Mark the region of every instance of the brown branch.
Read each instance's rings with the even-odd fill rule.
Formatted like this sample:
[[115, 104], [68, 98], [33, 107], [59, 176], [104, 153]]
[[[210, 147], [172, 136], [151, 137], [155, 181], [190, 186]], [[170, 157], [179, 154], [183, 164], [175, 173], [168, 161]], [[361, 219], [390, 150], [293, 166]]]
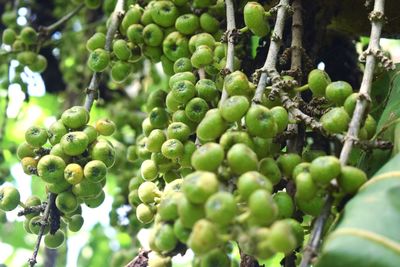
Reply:
[[48, 194], [48, 199], [46, 207], [40, 223], [40, 228], [37, 239], [35, 247], [32, 255], [30, 259], [28, 260], [30, 267], [34, 267], [37, 262], [37, 260], [36, 260], [40, 245], [43, 235], [45, 227], [49, 224], [49, 220], [50, 210], [54, 204], [56, 196], [55, 194], [51, 193]]
[[147, 267], [148, 265], [148, 254], [151, 252], [147, 250], [141, 250], [138, 255], [132, 261], [128, 263], [125, 267]]
[[[234, 42], [236, 27], [235, 19], [235, 15], [233, 1], [231, 0], [226, 0], [225, 2], [226, 6], [227, 28], [226, 34], [228, 46], [227, 48], [226, 61], [225, 70], [228, 70], [229, 72], [233, 72], [234, 66]], [[226, 91], [224, 85], [221, 97], [220, 103], [223, 103], [228, 97], [228, 95]]]
[[[296, 80], [301, 84], [302, 76], [301, 72], [302, 54], [302, 31], [303, 27], [302, 14], [302, 5], [301, 0], [294, 0], [292, 6], [293, 10], [292, 23], [292, 31], [291, 54], [291, 71], [294, 75]], [[302, 147], [304, 136], [299, 134], [296, 134], [293, 138], [289, 138], [287, 141], [287, 148], [288, 152], [293, 152], [302, 153], [299, 151]], [[297, 133], [299, 133], [299, 124], [288, 124], [288, 130]], [[289, 113], [289, 120], [293, 120], [291, 112]], [[297, 97], [300, 98], [300, 93], [297, 93]]]
[[47, 206], [47, 203], [45, 202], [40, 205], [35, 206], [27, 207], [20, 211], [19, 211], [17, 215], [19, 216], [23, 216], [29, 214], [35, 213], [39, 213], [44, 212]]
[[[117, 31], [120, 23], [122, 19], [124, 12], [124, 0], [118, 0], [116, 4], [113, 12], [111, 16], [111, 20], [107, 31], [106, 36], [105, 51], [111, 51], [112, 42]], [[98, 97], [98, 88], [100, 83], [101, 73], [95, 72], [92, 77], [89, 85], [86, 91], [87, 94], [84, 106], [89, 112], [94, 102]]]

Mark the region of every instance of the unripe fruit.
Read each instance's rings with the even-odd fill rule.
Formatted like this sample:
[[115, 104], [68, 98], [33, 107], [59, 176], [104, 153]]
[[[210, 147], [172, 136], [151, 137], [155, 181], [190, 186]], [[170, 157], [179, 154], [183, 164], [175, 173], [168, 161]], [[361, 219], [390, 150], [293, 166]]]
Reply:
[[78, 164], [74, 163], [71, 163], [66, 166], [64, 170], [64, 177], [67, 182], [71, 184], [76, 184], [80, 183], [83, 178], [83, 174], [84, 175], [82, 167]]
[[284, 131], [287, 127], [289, 121], [289, 117], [288, 113], [285, 108], [284, 108], [281, 106], [277, 106], [270, 109], [270, 110], [275, 121], [277, 125], [277, 133], [280, 133]]
[[101, 181], [106, 178], [107, 171], [107, 167], [102, 161], [98, 160], [93, 160], [91, 161], [90, 161], [85, 165], [83, 170], [85, 178], [92, 182], [96, 183]]
[[[32, 234], [34, 234], [38, 235], [41, 227], [40, 223], [42, 220], [41, 216], [36, 216], [29, 220], [29, 229]], [[49, 225], [45, 225], [43, 233], [44, 235], [48, 233], [50, 229]]]
[[63, 159], [57, 156], [51, 155], [46, 155], [41, 158], [40, 159], [37, 166], [37, 170], [38, 174], [45, 182], [52, 183], [57, 183], [61, 180], [64, 180], [64, 170], [66, 166], [66, 165]]
[[196, 123], [197, 123], [201, 122], [204, 117], [209, 109], [209, 107], [207, 103], [204, 99], [198, 97], [194, 97], [196, 98], [193, 98], [186, 104], [185, 111], [186, 116], [192, 121]]
[[286, 153], [288, 154], [283, 154], [277, 159], [277, 163], [282, 172], [286, 178], [290, 179], [292, 175], [293, 171], [294, 168], [299, 164], [300, 164], [302, 159], [301, 158], [298, 154], [292, 153]]
[[189, 81], [185, 80], [181, 81], [179, 81], [174, 83], [172, 87], [171, 93], [174, 98], [174, 100], [182, 104], [186, 104], [188, 101], [194, 97], [196, 92], [194, 84]]
[[124, 82], [129, 76], [130, 75], [132, 70], [132, 66], [130, 63], [122, 61], [118, 61], [116, 62], [115, 62], [111, 69], [111, 77], [115, 82], [120, 83]]
[[61, 120], [66, 127], [73, 129], [77, 129], [83, 127], [89, 120], [89, 114], [87, 110], [83, 107], [79, 106], [75, 106], [71, 108], [64, 111], [61, 117]]
[[98, 207], [104, 202], [105, 198], [105, 194], [103, 190], [101, 190], [99, 194], [96, 196], [92, 198], [85, 198], [84, 201], [85, 205], [90, 208], [96, 208]]
[[20, 34], [20, 38], [25, 44], [30, 45], [34, 44], [36, 43], [38, 39], [38, 35], [36, 31], [33, 28], [29, 27], [25, 27], [21, 30]]
[[260, 137], [265, 138], [270, 138], [275, 136], [277, 132], [278, 128], [277, 123], [276, 123], [271, 111], [267, 108], [261, 105], [254, 105], [249, 108], [246, 114], [245, 119], [246, 126], [248, 131], [251, 135]]
[[277, 184], [281, 179], [281, 172], [276, 161], [272, 158], [263, 158], [259, 163], [258, 171], [270, 180], [273, 185]]
[[316, 196], [317, 191], [317, 187], [310, 173], [304, 172], [300, 172], [295, 178], [294, 176], [296, 187], [296, 199], [307, 200], [309, 200]]
[[197, 170], [208, 171], [213, 172], [217, 171], [218, 168], [222, 162], [224, 158], [224, 151], [221, 145], [214, 143], [207, 143], [200, 147], [192, 154], [191, 161], [192, 166]]
[[203, 31], [210, 33], [214, 33], [218, 31], [219, 29], [220, 22], [214, 17], [209, 13], [202, 13], [202, 15], [200, 17], [200, 25]]
[[162, 144], [167, 140], [165, 135], [163, 131], [158, 129], [153, 129], [155, 130], [152, 130], [147, 139], [146, 144], [146, 148], [151, 152], [160, 152]]
[[274, 202], [277, 204], [278, 210], [278, 219], [288, 218], [292, 217], [293, 214], [295, 209], [293, 201], [290, 195], [286, 192], [281, 191], [274, 194], [273, 197]]
[[162, 251], [164, 254], [173, 250], [177, 244], [177, 239], [174, 233], [173, 228], [170, 224], [163, 224], [162, 226], [156, 229], [155, 238], [155, 243], [156, 247]]
[[139, 23], [143, 12], [142, 13], [142, 9], [138, 6], [131, 6], [125, 14], [123, 20], [122, 18], [121, 25], [122, 33], [126, 33], [128, 28], [132, 25], [135, 24]]
[[76, 197], [72, 192], [66, 191], [57, 195], [55, 203], [58, 210], [59, 210], [64, 213], [70, 213], [76, 210], [78, 206], [79, 205]]
[[48, 130], [49, 140], [50, 144], [54, 145], [53, 146], [59, 143], [61, 139], [68, 131], [67, 129], [61, 120], [59, 120], [50, 125], [50, 126]]
[[367, 139], [371, 139], [375, 134], [377, 127], [377, 123], [375, 119], [369, 114], [368, 115], [364, 124], [363, 130], [364, 129], [365, 129], [367, 133]]
[[250, 219], [250, 223], [253, 224], [263, 226], [267, 226], [273, 222], [276, 218], [278, 214], [278, 208], [269, 192], [263, 189], [258, 189], [252, 193], [249, 197], [248, 201], [248, 205], [251, 215]]
[[[27, 207], [31, 207], [41, 205], [41, 201], [40, 198], [34, 195], [32, 195], [27, 198], [24, 204]], [[32, 212], [34, 213], [27, 214], [24, 216], [28, 219], [30, 219], [36, 216], [40, 215], [40, 213], [38, 212]]]
[[174, 64], [173, 68], [175, 73], [186, 72], [190, 72], [192, 71], [192, 67], [190, 59], [185, 57], [182, 57], [175, 61]]
[[167, 57], [163, 55], [162, 55], [160, 59], [161, 61], [162, 66], [164, 73], [170, 76], [170, 75], [174, 75], [173, 64], [175, 63], [172, 61]]
[[315, 97], [320, 97], [325, 96], [326, 87], [331, 83], [331, 80], [329, 76], [325, 71], [317, 69], [314, 69], [309, 73], [308, 78], [308, 85], [310, 89]]
[[2, 186], [0, 189], [0, 210], [6, 211], [10, 211], [16, 208], [20, 202], [20, 194], [18, 190], [15, 187], [11, 186]]
[[139, 45], [143, 43], [144, 42], [143, 35], [143, 31], [144, 27], [140, 24], [132, 24], [134, 25], [130, 25], [127, 30], [127, 36], [129, 40], [130, 41], [134, 44]]
[[174, 226], [174, 231], [175, 235], [181, 243], [186, 243], [188, 239], [191, 232], [191, 230], [183, 226], [183, 225], [180, 219], [179, 219], [175, 221]]
[[116, 56], [119, 59], [124, 61], [129, 59], [131, 56], [131, 51], [126, 41], [122, 39], [117, 39], [113, 44], [113, 52]]
[[88, 137], [87, 136], [84, 132], [78, 131], [76, 132], [72, 132], [68, 133], [62, 137], [60, 143], [64, 153], [70, 156], [76, 156], [82, 154], [86, 149], [89, 143]]
[[36, 170], [38, 162], [35, 158], [31, 157], [25, 157], [21, 160], [21, 164], [24, 172], [25, 173], [29, 175], [36, 173], [33, 171]]
[[262, 189], [271, 192], [273, 187], [271, 182], [264, 176], [258, 172], [256, 171], [250, 171], [241, 175], [238, 180], [237, 184], [237, 188], [238, 192], [243, 200], [247, 200], [253, 192], [254, 192], [259, 189]]
[[282, 221], [278, 221], [273, 224], [270, 229], [271, 230], [269, 234], [268, 241], [269, 247], [275, 252], [280, 252], [285, 254], [286, 255], [292, 252], [297, 246], [296, 238], [295, 237], [293, 233], [291, 225], [287, 222], [283, 220]]
[[175, 22], [175, 27], [180, 33], [189, 35], [194, 34], [199, 27], [200, 25], [199, 19], [196, 15], [192, 14], [185, 14], [178, 17]]
[[353, 93], [347, 97], [343, 105], [343, 106], [345, 110], [348, 114], [350, 116], [352, 116], [357, 102], [357, 100], [359, 97], [359, 93]]
[[14, 30], [10, 28], [8, 28], [4, 30], [2, 36], [2, 42], [7, 45], [12, 45], [16, 39], [16, 34]]
[[113, 121], [112, 121], [108, 119], [101, 119], [96, 122], [96, 126], [95, 127], [96, 129], [99, 134], [104, 136], [108, 136], [112, 135], [115, 131], [116, 127]]
[[208, 102], [210, 102], [214, 100], [219, 94], [219, 92], [217, 88], [216, 87], [215, 82], [209, 79], [201, 79], [196, 83], [195, 87], [197, 92], [198, 97], [202, 98], [203, 99]]
[[88, 136], [88, 140], [89, 144], [93, 143], [97, 138], [99, 133], [96, 129], [96, 128], [90, 125], [87, 125], [82, 129], [82, 133], [83, 132]]
[[106, 37], [104, 33], [98, 32], [97, 32], [90, 38], [88, 40], [86, 44], [86, 48], [90, 51], [93, 51], [99, 48], [102, 48], [102, 50], [105, 46], [106, 41]]
[[23, 158], [28, 157], [34, 157], [36, 156], [34, 152], [34, 147], [27, 143], [28, 142], [24, 142], [20, 144], [17, 149], [17, 155], [18, 159], [22, 160]]
[[224, 226], [230, 224], [233, 220], [236, 214], [236, 202], [232, 194], [227, 192], [218, 192], [209, 197], [205, 205], [205, 210], [207, 219], [217, 224]]
[[197, 68], [201, 68], [206, 66], [212, 63], [213, 61], [213, 52], [208, 46], [204, 45], [199, 45], [201, 46], [197, 46], [196, 49], [192, 55], [191, 60], [192, 65]]
[[151, 14], [151, 18], [152, 18], [154, 22], [163, 27], [168, 27], [173, 26], [179, 14], [178, 10], [172, 2], [168, 1], [159, 1], [154, 3], [152, 7]]
[[326, 95], [327, 100], [333, 103], [338, 106], [342, 106], [344, 103], [347, 97], [350, 96], [353, 92], [353, 90], [350, 84], [344, 81], [337, 81], [329, 84], [326, 88], [325, 97]]
[[163, 41], [163, 32], [159, 26], [155, 24], [152, 23], [144, 27], [143, 32], [143, 39], [145, 44], [151, 46], [156, 47], [161, 45]]
[[72, 216], [71, 217], [68, 222], [68, 229], [72, 232], [76, 232], [80, 230], [84, 222], [84, 220], [82, 216], [78, 214]]
[[189, 54], [188, 40], [181, 33], [177, 32], [172, 32], [165, 38], [162, 45], [162, 49], [164, 53], [170, 60], [175, 61], [182, 57], [189, 57], [190, 53]]
[[177, 139], [182, 142], [184, 142], [189, 138], [191, 131], [189, 127], [185, 124], [181, 122], [174, 122], [170, 124], [167, 129], [167, 135], [168, 139]]
[[111, 143], [108, 142], [103, 140], [99, 140], [101, 141], [96, 142], [90, 147], [89, 151], [90, 155], [92, 158], [92, 160], [99, 160], [103, 162], [107, 167], [107, 168], [111, 168], [114, 164], [115, 160], [115, 150]]
[[38, 55], [37, 54], [36, 59], [32, 64], [29, 64], [28, 68], [34, 72], [41, 73], [47, 68], [47, 60], [44, 56], [40, 55]]
[[170, 139], [166, 141], [165, 141], [162, 146], [161, 149], [162, 154], [167, 158], [171, 159], [175, 159], [181, 157], [183, 154], [183, 145], [180, 140], [174, 139]]
[[[308, 162], [302, 162], [300, 163], [293, 168], [292, 177], [295, 179], [300, 173], [304, 172], [308, 173], [309, 172], [309, 168], [311, 164]], [[322, 155], [323, 156], [326, 154]]]
[[337, 107], [332, 109], [326, 113], [321, 117], [320, 121], [322, 124], [323, 129], [329, 133], [341, 133], [347, 130], [348, 129], [348, 125], [350, 122], [350, 118], [346, 111], [341, 107]]
[[157, 166], [153, 160], [146, 160], [141, 164], [140, 173], [141, 171], [141, 176], [144, 180], [151, 181], [155, 180], [157, 178], [158, 174], [158, 170]]
[[265, 10], [262, 5], [256, 2], [248, 2], [245, 6], [243, 12], [245, 24], [251, 31], [251, 32], [257, 36], [262, 37], [266, 35], [267, 35], [270, 30], [269, 24], [268, 22], [268, 18], [265, 14]]
[[144, 224], [148, 224], [152, 222], [154, 218], [154, 212], [152, 208], [148, 205], [141, 203], [143, 204], [139, 204], [136, 209], [136, 214], [137, 218], [140, 222]]
[[108, 66], [110, 61], [110, 57], [109, 52], [106, 51], [106, 50], [99, 48], [91, 52], [91, 53], [88, 60], [88, 65], [91, 70], [95, 72], [101, 72], [105, 70]]
[[229, 150], [227, 154], [228, 165], [229, 165], [233, 173], [240, 175], [248, 171], [252, 171], [257, 170], [258, 162], [257, 156], [256, 155], [249, 147], [244, 144], [242, 144], [238, 143], [238, 144], [233, 145]]
[[342, 167], [341, 172], [337, 179], [339, 186], [347, 193], [352, 194], [356, 193], [359, 187], [367, 181], [367, 177], [365, 173], [361, 170], [357, 168], [350, 166], [346, 166]]
[[201, 255], [206, 253], [210, 251], [217, 246], [219, 242], [216, 239], [218, 234], [218, 230], [216, 226], [212, 223], [205, 219], [200, 219], [202, 220], [197, 221], [193, 228], [188, 240], [187, 244], [193, 251], [197, 255]]
[[205, 217], [204, 205], [202, 204], [196, 204], [192, 203], [185, 197], [184, 197], [179, 201], [178, 206], [178, 214], [183, 226], [187, 228], [192, 228], [195, 223], [200, 219]]
[[218, 109], [212, 109], [208, 111], [203, 119], [199, 124], [196, 131], [197, 135], [201, 140], [208, 141], [212, 141], [214, 140], [223, 134], [226, 128], [226, 123], [223, 119]]
[[149, 121], [152, 127], [159, 129], [167, 127], [169, 118], [168, 116], [168, 112], [163, 108], [155, 108], [150, 112], [149, 117]]
[[312, 177], [315, 182], [319, 184], [326, 185], [333, 179], [339, 176], [341, 172], [341, 167], [339, 159], [333, 156], [321, 156], [312, 161], [309, 170]]
[[210, 196], [218, 191], [219, 183], [217, 178], [215, 174], [210, 172], [201, 171], [197, 171], [193, 173], [186, 176], [182, 185], [182, 190], [186, 197], [189, 201], [196, 204], [200, 204], [205, 203]]
[[138, 189], [138, 195], [141, 201], [146, 204], [154, 203], [156, 197], [159, 197], [158, 189], [156, 184], [152, 182], [146, 181], [141, 184]]
[[225, 79], [224, 83], [225, 89], [230, 96], [237, 95], [242, 95], [246, 96], [248, 95], [250, 91], [249, 82], [246, 75], [240, 71], [236, 71], [226, 76]]
[[35, 126], [32, 126], [28, 128], [25, 133], [25, 139], [28, 144], [34, 147], [40, 147], [44, 145], [47, 141], [48, 137], [48, 134], [46, 129]]
[[193, 84], [197, 83], [196, 82], [196, 78], [194, 74], [190, 71], [183, 71], [185, 72], [181, 72], [177, 73], [170, 77], [169, 82], [169, 88], [170, 86], [171, 90], [175, 83], [182, 81], [186, 81], [185, 80], [190, 82]]
[[230, 97], [221, 104], [220, 108], [222, 117], [227, 121], [229, 122], [233, 122], [238, 121], [245, 115], [248, 110], [250, 106], [249, 100], [244, 96], [242, 96], [236, 95], [238, 96], [234, 96]]

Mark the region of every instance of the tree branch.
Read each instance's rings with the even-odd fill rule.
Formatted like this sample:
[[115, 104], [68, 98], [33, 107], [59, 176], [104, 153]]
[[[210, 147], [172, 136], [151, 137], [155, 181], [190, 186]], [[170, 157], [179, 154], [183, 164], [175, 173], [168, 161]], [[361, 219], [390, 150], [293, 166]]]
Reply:
[[[349, 129], [344, 139], [344, 144], [341, 151], [340, 157], [340, 161], [343, 166], [346, 165], [353, 146], [358, 140], [358, 135], [362, 121], [365, 119], [365, 115], [370, 99], [370, 93], [376, 61], [375, 54], [380, 49], [379, 44], [380, 37], [383, 25], [385, 0], [375, 0], [374, 9], [370, 14], [370, 19], [372, 24], [369, 45], [365, 53], [367, 54], [365, 68], [362, 81], [359, 92], [360, 96], [357, 101], [353, 116], [349, 125]], [[323, 229], [330, 212], [333, 200], [333, 197], [329, 194], [322, 212], [317, 218], [307, 247], [304, 253], [300, 267], [306, 267], [310, 266], [311, 260], [316, 254], [321, 242]]]
[[340, 158], [342, 165], [345, 165], [347, 162], [354, 143], [357, 139], [361, 124], [365, 117], [365, 113], [367, 109], [370, 99], [370, 94], [374, 71], [376, 63], [376, 59], [374, 54], [368, 52], [375, 52], [380, 50], [379, 42], [383, 25], [385, 0], [375, 0], [373, 11], [370, 14], [370, 18], [372, 25], [369, 45], [366, 51], [367, 52], [365, 68], [359, 92], [360, 97], [357, 101], [353, 116], [349, 125], [349, 129], [345, 137], [345, 142], [341, 151]]
[[[115, 8], [111, 16], [111, 20], [107, 31], [106, 36], [105, 50], [109, 52], [111, 49], [112, 42], [114, 38], [116, 32], [122, 19], [122, 16], [124, 12], [124, 0], [118, 0], [115, 6]], [[95, 72], [92, 77], [89, 85], [87, 89], [87, 94], [84, 106], [89, 112], [94, 102], [94, 100], [98, 98], [98, 88], [100, 83], [101, 73]]]
[[[291, 72], [295, 75], [293, 75], [298, 82], [301, 83], [302, 77], [301, 71], [302, 55], [301, 46], [302, 48], [302, 31], [303, 27], [302, 16], [302, 5], [301, 0], [294, 0], [292, 6], [294, 12], [292, 19], [292, 31], [291, 54]], [[287, 139], [287, 146], [288, 152], [300, 152], [302, 140], [303, 136], [298, 134], [291, 138]], [[299, 124], [288, 124], [288, 131], [294, 131], [295, 133], [299, 133]], [[289, 120], [293, 119], [292, 113], [289, 113]], [[300, 93], [297, 93], [297, 96], [300, 97]]]
[[261, 74], [254, 97], [253, 98], [253, 103], [260, 103], [267, 83], [268, 77], [271, 79], [272, 85], [272, 92], [274, 89], [274, 85], [278, 82], [282, 80], [276, 68], [277, 59], [281, 44], [281, 39], [282, 41], [286, 15], [287, 17], [287, 11], [289, 7], [289, 0], [280, 0], [277, 10], [277, 16], [275, 26], [271, 37], [271, 41], [265, 63], [261, 70]]
[[130, 262], [124, 267], [147, 267], [148, 265], [148, 254], [151, 252], [146, 250], [141, 250], [137, 256]]
[[[235, 19], [235, 15], [233, 1], [231, 0], [227, 0], [225, 1], [226, 7], [227, 25], [227, 29], [226, 33], [228, 46], [227, 49], [226, 62], [225, 69], [229, 71], [229, 72], [233, 72], [234, 66], [234, 38], [236, 27]], [[223, 103], [228, 97], [228, 95], [226, 91], [224, 86], [221, 97], [220, 103]]]
[[64, 16], [54, 23], [48, 26], [42, 27], [39, 30], [42, 34], [46, 36], [51, 34], [52, 33], [59, 27], [63, 24], [65, 23], [78, 13], [85, 5], [83, 2], [82, 4], [80, 4], [74, 9], [69, 13]]
[[46, 207], [40, 223], [41, 224], [36, 243], [33, 253], [31, 257], [28, 261], [31, 267], [36, 266], [34, 265], [38, 262], [36, 260], [40, 245], [43, 235], [45, 227], [47, 226], [49, 222], [48, 221], [50, 213], [50, 210], [54, 204], [55, 199], [56, 195], [52, 193], [48, 193], [48, 199]]

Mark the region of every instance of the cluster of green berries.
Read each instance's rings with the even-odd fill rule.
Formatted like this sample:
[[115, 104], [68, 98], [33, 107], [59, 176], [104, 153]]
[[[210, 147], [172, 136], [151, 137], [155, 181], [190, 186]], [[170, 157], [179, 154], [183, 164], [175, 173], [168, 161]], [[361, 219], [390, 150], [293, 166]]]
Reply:
[[[62, 116], [47, 129], [36, 126], [29, 127], [25, 133], [25, 142], [18, 147], [17, 155], [21, 162], [23, 169], [26, 174], [39, 176], [46, 185], [46, 191], [51, 193], [56, 194], [55, 203], [56, 208], [60, 211], [62, 218], [68, 225], [69, 230], [78, 231], [84, 222], [81, 213], [81, 203], [91, 208], [96, 208], [105, 200], [104, 188], [106, 181], [107, 170], [113, 166], [115, 159], [115, 151], [113, 145], [107, 140], [98, 137], [112, 135], [115, 130], [115, 126], [113, 122], [107, 119], [99, 119], [94, 126], [89, 125], [89, 112], [81, 106], [75, 106], [63, 112]], [[27, 232], [37, 234], [41, 224], [36, 223], [42, 219], [40, 214], [26, 214], [25, 228]], [[40, 197], [32, 196], [25, 202], [24, 207], [29, 207], [41, 205]], [[46, 235], [45, 242], [48, 247], [55, 247], [47, 239], [53, 240], [57, 236], [64, 236], [62, 230], [58, 230], [55, 235]]]
[[[347, 130], [357, 102], [360, 93], [354, 92], [350, 84], [344, 81], [338, 81], [332, 82], [328, 74], [324, 70], [315, 69], [310, 72], [308, 76], [308, 84], [307, 86], [311, 91], [314, 97], [325, 97], [329, 104], [329, 108], [325, 114], [320, 119], [322, 126], [326, 132], [331, 134], [342, 133]], [[359, 138], [362, 140], [368, 140], [372, 138], [376, 131], [377, 124], [374, 118], [369, 114], [368, 114], [359, 134]]]
[[18, 60], [20, 64], [27, 67], [34, 72], [42, 73], [46, 69], [47, 65], [47, 59], [41, 55], [36, 52], [36, 48], [38, 44], [38, 40], [39, 36], [37, 32], [31, 26], [27, 26], [22, 28], [18, 35], [15, 30], [11, 28], [7, 28], [3, 31], [2, 36], [2, 43], [10, 46], [12, 50], [16, 55], [16, 60]]

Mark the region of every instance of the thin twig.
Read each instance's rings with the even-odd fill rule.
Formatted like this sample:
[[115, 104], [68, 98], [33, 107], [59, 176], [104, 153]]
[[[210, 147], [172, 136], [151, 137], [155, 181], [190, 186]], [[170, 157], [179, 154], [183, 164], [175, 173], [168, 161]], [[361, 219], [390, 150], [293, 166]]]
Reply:
[[265, 63], [261, 70], [261, 74], [254, 97], [253, 98], [253, 103], [260, 103], [267, 83], [268, 77], [271, 79], [273, 89], [274, 91], [274, 84], [282, 79], [281, 78], [276, 68], [277, 59], [281, 44], [281, 39], [282, 41], [285, 22], [289, 5], [289, 0], [280, 0], [278, 7], [277, 16], [275, 26], [271, 38], [271, 42]]
[[36, 243], [32, 256], [28, 261], [31, 267], [36, 266], [34, 265], [38, 262], [36, 260], [40, 245], [43, 235], [45, 228], [48, 224], [49, 223], [48, 221], [50, 213], [50, 209], [51, 209], [54, 203], [56, 195], [52, 193], [48, 193], [48, 198], [47, 205], [40, 223], [41, 224]]
[[[111, 16], [111, 20], [107, 31], [106, 36], [105, 50], [109, 52], [111, 49], [111, 45], [122, 18], [124, 11], [124, 0], [118, 0], [116, 4], [113, 12]], [[84, 106], [89, 112], [94, 102], [94, 100], [98, 98], [98, 88], [100, 83], [101, 73], [95, 72], [92, 77], [89, 85], [87, 89], [87, 94]]]
[[81, 5], [80, 3], [77, 7], [67, 14], [54, 23], [48, 26], [42, 27], [39, 30], [46, 36], [51, 34], [52, 33], [59, 27], [63, 24], [65, 23], [78, 13], [85, 5], [83, 2]]
[[[301, 73], [302, 53], [301, 49], [302, 45], [302, 31], [303, 27], [302, 16], [302, 5], [301, 0], [294, 0], [292, 6], [293, 10], [292, 23], [292, 31], [291, 54], [291, 72], [293, 72], [296, 79], [301, 84], [302, 77]], [[297, 134], [296, 136], [287, 140], [287, 146], [288, 152], [302, 152], [297, 148], [300, 148], [299, 143], [303, 143], [301, 142], [302, 136]], [[299, 132], [299, 124], [288, 124], [288, 130], [297, 133]], [[289, 113], [289, 120], [293, 119], [292, 113]], [[297, 97], [300, 98], [300, 93], [297, 93]]]
[[[375, 53], [380, 50], [379, 43], [380, 37], [383, 25], [385, 0], [375, 0], [374, 9], [370, 14], [371, 25], [372, 23], [369, 45], [366, 52], [366, 63], [362, 81], [359, 93], [360, 97], [357, 101], [353, 116], [349, 125], [349, 129], [344, 139], [344, 144], [341, 151], [340, 157], [340, 161], [343, 166], [346, 165], [353, 146], [358, 142], [358, 135], [362, 121], [364, 120], [366, 111], [370, 100], [370, 93], [374, 71], [376, 63]], [[333, 197], [329, 194], [325, 204], [323, 212], [319, 215], [314, 226], [309, 243], [305, 251], [301, 262], [300, 267], [309, 267], [312, 259], [316, 254], [320, 245], [323, 229], [331, 209]]]
[[124, 267], [144, 267], [148, 266], [148, 254], [151, 252], [146, 250], [141, 250], [137, 256], [130, 262]]
[[[226, 62], [225, 69], [229, 71], [229, 72], [233, 72], [234, 68], [234, 36], [233, 36], [236, 29], [235, 16], [233, 1], [231, 0], [226, 0], [225, 2], [226, 6], [227, 26], [226, 37], [227, 35], [227, 47]], [[222, 93], [220, 103], [223, 103], [228, 97], [228, 95], [224, 86]]]
[[17, 215], [19, 216], [23, 216], [28, 214], [44, 212], [47, 206], [47, 203], [45, 202], [41, 204], [36, 206], [27, 207], [20, 211], [19, 211]]

